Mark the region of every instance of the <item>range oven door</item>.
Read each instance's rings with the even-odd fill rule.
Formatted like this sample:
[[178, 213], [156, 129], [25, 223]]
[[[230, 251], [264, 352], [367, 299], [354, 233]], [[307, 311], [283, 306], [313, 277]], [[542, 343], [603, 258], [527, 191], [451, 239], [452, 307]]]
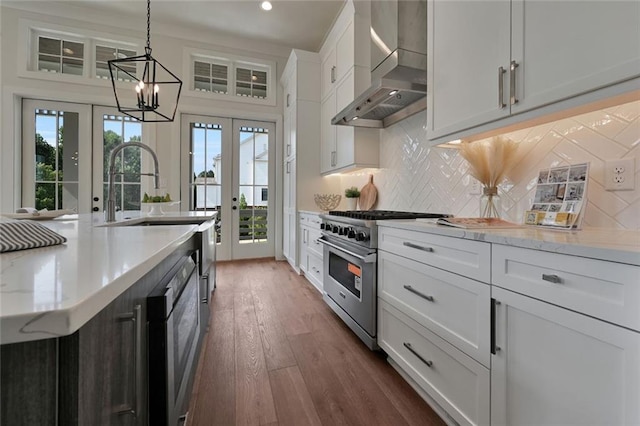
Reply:
[[[370, 338], [375, 340], [376, 332], [377, 273], [376, 268], [377, 254], [369, 249], [350, 244], [329, 237], [325, 235], [318, 240], [324, 245], [324, 273], [323, 271], [325, 297], [329, 298], [343, 310]], [[342, 318], [360, 336], [359, 330], [355, 330], [348, 319]], [[340, 312], [336, 312], [341, 316]]]

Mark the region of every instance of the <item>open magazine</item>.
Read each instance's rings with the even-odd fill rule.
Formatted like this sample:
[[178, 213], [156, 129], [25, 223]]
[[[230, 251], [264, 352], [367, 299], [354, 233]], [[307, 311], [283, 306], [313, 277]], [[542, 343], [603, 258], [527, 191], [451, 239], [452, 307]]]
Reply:
[[510, 222], [497, 218], [441, 218], [436, 221], [437, 224], [467, 229], [489, 229], [512, 228], [521, 228], [524, 226], [522, 225]]

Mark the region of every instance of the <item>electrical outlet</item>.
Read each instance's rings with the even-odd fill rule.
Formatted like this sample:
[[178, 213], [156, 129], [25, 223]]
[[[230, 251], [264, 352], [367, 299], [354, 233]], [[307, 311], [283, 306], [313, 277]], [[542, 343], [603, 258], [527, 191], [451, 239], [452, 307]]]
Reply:
[[635, 163], [634, 158], [628, 158], [626, 159], [606, 160], [604, 165], [605, 169], [604, 171], [605, 189], [609, 191], [628, 190], [635, 190]]

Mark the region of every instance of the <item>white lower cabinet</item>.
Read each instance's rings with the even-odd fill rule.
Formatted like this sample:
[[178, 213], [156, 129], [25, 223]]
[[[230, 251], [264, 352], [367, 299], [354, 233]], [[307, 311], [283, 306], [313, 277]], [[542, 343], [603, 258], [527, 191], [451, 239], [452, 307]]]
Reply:
[[640, 425], [640, 301], [638, 294], [640, 266], [455, 237], [379, 225], [378, 300], [378, 344], [402, 373], [448, 423], [506, 426]]
[[495, 307], [495, 346], [491, 364], [491, 425], [640, 425], [640, 333], [633, 331], [494, 286], [493, 297], [498, 303]]
[[322, 244], [317, 240], [322, 236], [319, 228], [321, 221], [317, 214], [306, 212], [300, 212], [299, 233], [301, 240], [299, 262], [301, 271], [309, 282], [321, 293], [323, 292], [323, 257]]
[[462, 425], [487, 425], [490, 421], [490, 374], [489, 369], [463, 353], [386, 302], [379, 300], [378, 309], [378, 344], [404, 371], [417, 385], [428, 393], [430, 397], [458, 423]]

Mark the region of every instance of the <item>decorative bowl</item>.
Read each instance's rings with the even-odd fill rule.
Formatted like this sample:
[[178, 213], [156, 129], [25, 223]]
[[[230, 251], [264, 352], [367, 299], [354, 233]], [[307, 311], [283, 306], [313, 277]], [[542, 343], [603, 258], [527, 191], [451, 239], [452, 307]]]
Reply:
[[148, 216], [161, 216], [165, 214], [165, 211], [163, 211], [163, 207], [167, 207], [176, 205], [180, 204], [180, 201], [171, 201], [169, 202], [157, 202], [147, 203], [141, 202], [141, 210], [142, 214], [146, 214]]
[[339, 204], [341, 200], [341, 194], [314, 194], [314, 200], [316, 204], [321, 210], [326, 211], [334, 210]]

